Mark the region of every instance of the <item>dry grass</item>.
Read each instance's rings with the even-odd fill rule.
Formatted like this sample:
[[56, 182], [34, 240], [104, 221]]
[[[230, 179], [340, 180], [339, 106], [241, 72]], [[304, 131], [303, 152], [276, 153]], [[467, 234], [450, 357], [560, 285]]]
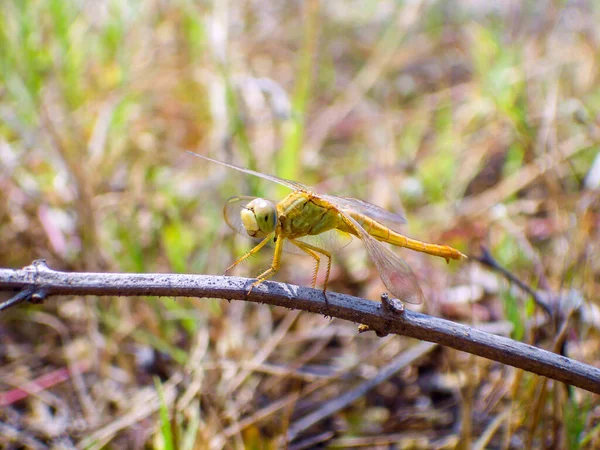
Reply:
[[[396, 211], [403, 203], [409, 220], [407, 235], [449, 244], [475, 256], [484, 243], [503, 266], [545, 295], [560, 321], [549, 325], [530, 298], [475, 262], [448, 265], [418, 253], [401, 252], [421, 280], [429, 313], [469, 323], [510, 321], [514, 337], [597, 366], [600, 362], [599, 154], [600, 122], [598, 9], [594, 2], [507, 2], [492, 8], [485, 2], [308, 1], [304, 2], [81, 1], [3, 0], [0, 11], [0, 267], [21, 267], [44, 257], [55, 270], [220, 273], [249, 247], [247, 241], [230, 233], [220, 215], [225, 197], [238, 194], [279, 198], [286, 193], [275, 186], [209, 165], [184, 153], [187, 149], [312, 185], [324, 191], [362, 198]], [[357, 333], [354, 325], [317, 316], [240, 302], [155, 298], [66, 298], [11, 310], [0, 316], [0, 445], [9, 448], [83, 447], [94, 448], [280, 448], [288, 431], [325, 402], [355, 390], [419, 343], [405, 339]], [[291, 446], [394, 448], [600, 448], [600, 401], [590, 394], [456, 351], [435, 347], [353, 402], [307, 430], [300, 430]], [[376, 299], [384, 288], [359, 245], [335, 259], [330, 289]], [[310, 285], [311, 260], [288, 256], [277, 280]], [[252, 276], [270, 263], [267, 250], [236, 272]]]

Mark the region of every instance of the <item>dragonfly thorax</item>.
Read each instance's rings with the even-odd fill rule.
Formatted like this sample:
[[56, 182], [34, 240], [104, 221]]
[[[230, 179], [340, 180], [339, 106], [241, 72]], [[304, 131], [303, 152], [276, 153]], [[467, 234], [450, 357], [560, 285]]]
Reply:
[[245, 207], [241, 209], [240, 215], [243, 226], [249, 236], [257, 238], [263, 238], [275, 231], [277, 220], [277, 210], [275, 205], [271, 202], [265, 199], [257, 198], [248, 203]]

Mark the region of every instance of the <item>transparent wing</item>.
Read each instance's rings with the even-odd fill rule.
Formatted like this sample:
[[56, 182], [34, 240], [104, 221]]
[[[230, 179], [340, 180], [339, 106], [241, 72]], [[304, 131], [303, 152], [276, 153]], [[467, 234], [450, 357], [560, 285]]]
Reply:
[[[334, 205], [343, 209], [353, 209], [358, 212], [379, 221], [387, 222], [395, 224], [405, 224], [406, 220], [403, 212], [397, 213], [393, 213], [371, 203], [354, 198], [320, 194], [319, 197], [325, 199]], [[241, 172], [253, 175], [279, 184], [287, 187], [291, 189], [309, 192], [314, 192], [314, 190], [302, 184], [297, 182], [258, 172], [231, 164], [209, 158], [205, 156], [188, 151], [189, 154]]]
[[290, 180], [285, 179], [244, 168], [235, 165], [212, 159], [202, 155], [187, 151], [187, 153], [195, 156], [230, 168], [236, 170], [262, 178], [282, 185], [294, 190], [299, 190], [308, 192], [312, 192], [313, 190], [306, 186], [300, 183]]
[[[352, 235], [339, 230], [335, 229], [313, 236], [304, 236], [296, 239], [326, 251], [334, 253], [347, 246], [352, 240]], [[226, 222], [232, 230], [255, 241], [260, 242], [261, 239], [255, 239], [248, 236], [243, 226], [240, 215], [241, 211], [249, 203], [258, 197], [246, 196], [236, 196], [228, 199], [224, 207], [224, 217]], [[284, 244], [283, 250], [290, 253], [305, 255], [303, 251], [294, 245], [286, 241]], [[273, 246], [275, 245], [272, 238], [268, 245]]]
[[418, 304], [422, 303], [424, 297], [422, 291], [414, 274], [406, 262], [392, 251], [374, 238], [365, 231], [357, 221], [347, 214], [341, 211], [343, 218], [347, 221], [349, 226], [355, 230], [365, 245], [368, 255], [375, 264], [379, 272], [381, 278], [385, 285], [393, 295], [401, 300], [409, 303]]
[[405, 224], [407, 222], [403, 212], [393, 213], [371, 203], [358, 199], [347, 197], [341, 197], [333, 195], [317, 194], [322, 198], [333, 204], [335, 206], [341, 209], [351, 209], [357, 212], [380, 222], [385, 222], [397, 225]]
[[253, 200], [258, 197], [246, 196], [236, 196], [228, 199], [224, 205], [223, 212], [225, 220], [231, 229], [242, 235], [250, 237], [247, 234], [241, 220], [241, 211]]
[[[320, 194], [319, 196], [339, 207], [345, 209], [353, 209], [360, 213], [377, 220], [397, 224], [403, 224], [407, 222], [403, 212], [393, 213], [371, 203], [354, 198]], [[253, 175], [282, 185], [294, 190], [299, 190], [309, 192], [314, 192], [314, 190], [300, 183], [244, 168], [235, 165], [212, 159], [208, 157], [188, 151], [189, 154], [241, 172]]]
[[295, 239], [297, 240], [332, 253], [335, 253], [347, 246], [352, 240], [352, 236], [348, 233], [335, 229], [315, 235], [308, 235]]

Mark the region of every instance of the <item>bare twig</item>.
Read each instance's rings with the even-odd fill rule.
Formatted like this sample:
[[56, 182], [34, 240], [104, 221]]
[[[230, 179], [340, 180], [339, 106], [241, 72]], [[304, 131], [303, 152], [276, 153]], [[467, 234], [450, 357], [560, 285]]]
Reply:
[[539, 293], [521, 280], [511, 272], [502, 266], [494, 259], [492, 255], [486, 247], [482, 245], [481, 248], [481, 256], [473, 257], [472, 258], [477, 260], [482, 264], [500, 273], [510, 282], [518, 286], [522, 290], [533, 298], [534, 302], [544, 310], [551, 320], [554, 316], [553, 311], [549, 304], [545, 301]]
[[22, 290], [9, 299], [1, 303], [0, 304], [0, 312], [4, 310], [17, 305], [24, 302], [38, 303], [42, 303], [46, 298], [46, 294], [43, 288], [39, 289], [30, 288]]
[[322, 291], [282, 283], [266, 282], [254, 288], [251, 295], [246, 294], [253, 280], [236, 277], [172, 274], [76, 273], [53, 271], [40, 262], [22, 270], [0, 269], [0, 290], [43, 289], [46, 295], [168, 296], [207, 297], [250, 301], [312, 312], [364, 324], [379, 333], [398, 334], [433, 342], [500, 362], [600, 394], [600, 369], [545, 350], [500, 336], [493, 335], [465, 325], [407, 310], [397, 315], [383, 311], [380, 303], [337, 293], [328, 293], [329, 304], [325, 303]]
[[5, 301], [0, 304], [0, 312], [11, 307], [19, 304], [24, 302], [31, 301], [32, 295], [36, 290], [29, 288], [28, 289], [24, 289], [19, 292], [15, 295], [9, 299]]

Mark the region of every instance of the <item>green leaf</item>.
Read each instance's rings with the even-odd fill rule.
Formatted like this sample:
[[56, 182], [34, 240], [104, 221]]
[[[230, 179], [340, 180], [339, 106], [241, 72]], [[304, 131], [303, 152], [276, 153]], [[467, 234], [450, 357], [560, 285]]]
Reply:
[[168, 406], [165, 401], [163, 388], [160, 380], [156, 377], [154, 377], [154, 381], [157, 392], [159, 397], [160, 405], [159, 409], [161, 428], [161, 435], [163, 442], [163, 450], [174, 450], [175, 446], [171, 424]]
[[519, 341], [523, 338], [525, 330], [522, 310], [519, 305], [519, 301], [516, 297], [512, 295], [510, 291], [505, 291], [502, 296], [505, 310], [505, 314], [508, 320], [512, 323], [513, 327], [512, 338]]

